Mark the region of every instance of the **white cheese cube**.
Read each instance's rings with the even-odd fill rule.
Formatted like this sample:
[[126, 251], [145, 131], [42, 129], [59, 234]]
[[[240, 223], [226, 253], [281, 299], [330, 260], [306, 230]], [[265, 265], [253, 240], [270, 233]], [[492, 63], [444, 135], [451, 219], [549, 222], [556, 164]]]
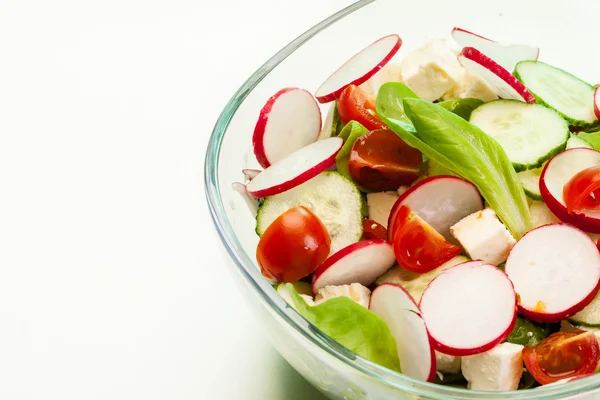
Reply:
[[402, 82], [402, 69], [400, 64], [396, 63], [388, 63], [359, 87], [372, 96], [376, 98], [380, 88], [384, 83], [391, 82]]
[[468, 388], [474, 390], [500, 391], [517, 390], [523, 371], [522, 350], [524, 346], [505, 342], [484, 353], [479, 354], [462, 358], [462, 372], [468, 383]]
[[543, 225], [556, 223], [560, 222], [558, 218], [548, 209], [544, 202], [535, 201], [529, 206], [531, 216], [532, 224], [534, 229], [538, 227]]
[[463, 69], [459, 82], [459, 83], [443, 95], [443, 100], [448, 100], [460, 98], [475, 98], [486, 102], [498, 99], [495, 90], [482, 78]]
[[403, 82], [409, 87], [421, 98], [430, 101], [436, 100], [459, 83], [463, 69], [458, 62], [456, 54], [447, 46], [445, 40], [439, 39], [433, 39], [428, 41], [422, 46], [416, 49], [405, 57], [401, 64]]
[[436, 363], [436, 367], [437, 371], [444, 373], [451, 374], [456, 374], [460, 372], [461, 368], [461, 357], [454, 356], [448, 355], [435, 351]]
[[483, 210], [479, 211], [464, 218], [450, 228], [450, 233], [461, 245], [468, 254], [474, 260], [479, 259], [489, 264], [498, 265], [506, 260], [510, 251], [516, 242], [508, 230], [498, 219], [494, 211], [488, 207]]
[[358, 283], [351, 283], [353, 284], [336, 286], [330, 285], [320, 289], [315, 297], [315, 305], [319, 305], [323, 302], [333, 298], [345, 296], [366, 308], [368, 308], [371, 294], [370, 290], [364, 286]]
[[387, 192], [367, 193], [367, 200], [369, 219], [373, 220], [378, 223], [387, 228], [388, 219], [392, 208], [399, 196], [397, 191], [385, 191]]

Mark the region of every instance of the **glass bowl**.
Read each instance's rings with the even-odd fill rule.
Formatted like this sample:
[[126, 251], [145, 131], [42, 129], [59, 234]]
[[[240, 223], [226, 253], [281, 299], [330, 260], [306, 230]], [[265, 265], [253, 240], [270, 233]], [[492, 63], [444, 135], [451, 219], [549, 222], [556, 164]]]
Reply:
[[600, 30], [596, 25], [596, 16], [600, 14], [600, 2], [586, 0], [565, 2], [541, 0], [504, 0], [495, 2], [458, 0], [422, 1], [368, 0], [353, 4], [316, 25], [289, 44], [260, 67], [237, 91], [221, 113], [210, 138], [205, 164], [206, 193], [212, 217], [221, 239], [230, 257], [232, 274], [249, 305], [258, 317], [272, 343], [288, 362], [313, 385], [331, 398], [352, 400], [365, 399], [600, 399], [600, 375], [569, 383], [513, 392], [490, 392], [472, 391], [422, 382], [384, 368], [360, 357], [334, 342], [291, 309], [259, 272], [255, 260], [255, 250], [258, 240], [254, 230], [255, 220], [243, 200], [231, 187], [232, 183], [243, 179], [241, 169], [258, 166], [251, 151], [251, 136], [260, 110], [267, 98], [285, 86], [298, 86], [314, 92], [325, 79], [352, 55], [381, 36], [397, 32], [405, 42], [396, 57], [400, 58], [430, 37], [450, 38], [451, 28], [458, 26], [507, 43], [530, 43], [541, 47], [540, 59], [567, 70], [593, 84], [600, 75], [600, 57], [593, 53], [595, 36]]

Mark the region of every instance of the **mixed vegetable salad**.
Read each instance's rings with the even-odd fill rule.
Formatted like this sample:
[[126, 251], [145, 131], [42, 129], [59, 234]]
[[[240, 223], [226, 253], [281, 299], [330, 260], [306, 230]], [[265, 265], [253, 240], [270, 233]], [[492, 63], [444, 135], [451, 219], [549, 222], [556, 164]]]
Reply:
[[[291, 307], [324, 333], [364, 358], [417, 379], [480, 390], [515, 390], [568, 382], [597, 372], [600, 360], [600, 121], [600, 89], [558, 68], [538, 60], [539, 49], [526, 45], [504, 45], [456, 27], [451, 35], [461, 50], [456, 52], [444, 39], [432, 39], [397, 61], [393, 59], [403, 43], [398, 35], [385, 36], [362, 50], [333, 73], [313, 94], [301, 88], [285, 88], [273, 95], [262, 109], [253, 134], [253, 151], [263, 170], [244, 170], [245, 182], [233, 184], [255, 213], [258, 242], [256, 258], [263, 275], [272, 282]], [[319, 104], [332, 103], [323, 123]]]

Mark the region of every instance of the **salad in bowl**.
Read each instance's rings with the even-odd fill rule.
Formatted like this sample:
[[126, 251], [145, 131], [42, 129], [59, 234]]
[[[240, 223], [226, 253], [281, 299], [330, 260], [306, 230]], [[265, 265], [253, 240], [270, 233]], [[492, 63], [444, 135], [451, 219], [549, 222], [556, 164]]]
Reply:
[[429, 39], [400, 59], [395, 57], [403, 43], [399, 33], [381, 37], [341, 65], [316, 91], [286, 86], [269, 97], [259, 113], [252, 137], [253, 155], [261, 168], [240, 170], [241, 182], [232, 183], [256, 219], [256, 261], [264, 278], [310, 324], [352, 352], [375, 363], [418, 380], [482, 391], [509, 391], [564, 384], [598, 372], [600, 360], [600, 89], [543, 59], [543, 50], [524, 44], [505, 45], [461, 28], [454, 28], [449, 38]]

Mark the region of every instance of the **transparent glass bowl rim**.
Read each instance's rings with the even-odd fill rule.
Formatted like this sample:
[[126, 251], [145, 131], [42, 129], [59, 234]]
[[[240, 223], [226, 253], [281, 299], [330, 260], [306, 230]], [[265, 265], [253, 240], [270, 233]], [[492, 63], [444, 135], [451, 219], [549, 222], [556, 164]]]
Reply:
[[546, 386], [530, 390], [495, 392], [460, 389], [421, 381], [402, 374], [397, 373], [356, 355], [308, 324], [296, 311], [286, 306], [272, 286], [262, 276], [237, 239], [234, 231], [228, 220], [220, 194], [220, 187], [218, 177], [218, 165], [222, 141], [229, 124], [238, 108], [250, 92], [280, 63], [297, 49], [320, 32], [344, 17], [375, 1], [376, 0], [361, 0], [339, 11], [308, 30], [291, 42], [271, 58], [249, 77], [228, 102], [218, 118], [210, 137], [205, 160], [205, 191], [212, 219], [222, 242], [238, 271], [257, 293], [263, 302], [309, 342], [359, 372], [386, 385], [405, 392], [441, 400], [461, 398], [466, 399], [519, 399], [558, 399], [584, 393], [600, 388], [600, 375], [578, 380], [567, 385]]

